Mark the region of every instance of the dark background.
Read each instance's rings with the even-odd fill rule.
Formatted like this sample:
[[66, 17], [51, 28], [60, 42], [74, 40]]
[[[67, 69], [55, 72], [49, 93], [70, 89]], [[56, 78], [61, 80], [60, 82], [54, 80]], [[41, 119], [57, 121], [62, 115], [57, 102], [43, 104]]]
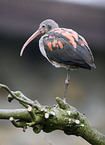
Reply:
[[[20, 51], [24, 43], [37, 29], [40, 23], [45, 19], [50, 18], [54, 20], [58, 23], [60, 27], [70, 28], [76, 31], [86, 39], [93, 53], [95, 59], [96, 69], [88, 70], [80, 69], [76, 71], [70, 71], [70, 83], [68, 92], [67, 97], [67, 102], [73, 106], [74, 106], [81, 112], [85, 114], [92, 125], [101, 132], [105, 134], [105, 75], [105, 11], [105, 7], [102, 7], [76, 4], [51, 1], [19, 0], [0, 0], [0, 83], [3, 83], [7, 85], [13, 90], [19, 90], [25, 94], [25, 95], [34, 100], [37, 99], [41, 104], [46, 105], [52, 105], [56, 103], [55, 100], [56, 96], [63, 97], [64, 87], [64, 83], [66, 76], [66, 70], [60, 68], [58, 69], [52, 66], [41, 54], [39, 50], [38, 45], [39, 37], [32, 41], [27, 47], [22, 57], [19, 56]], [[24, 134], [21, 129], [17, 129], [11, 125], [9, 121], [0, 121], [0, 144], [5, 145], [19, 145], [17, 144], [24, 145], [44, 144], [46, 145], [50, 142], [55, 145], [69, 145], [67, 144], [76, 145], [89, 145], [86, 141], [79, 137], [71, 136], [67, 136], [61, 131], [55, 131], [49, 134], [44, 133], [42, 132], [37, 135], [33, 133], [31, 129], [28, 129]], [[15, 101], [8, 103], [6, 96], [8, 95], [7, 92], [0, 88], [0, 109], [7, 108], [23, 108]]]

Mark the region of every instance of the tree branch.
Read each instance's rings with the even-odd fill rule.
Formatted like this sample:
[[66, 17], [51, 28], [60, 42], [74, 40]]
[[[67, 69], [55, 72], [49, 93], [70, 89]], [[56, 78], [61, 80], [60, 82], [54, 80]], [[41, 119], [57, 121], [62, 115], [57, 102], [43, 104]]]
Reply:
[[73, 135], [80, 136], [93, 145], [105, 145], [105, 136], [92, 127], [85, 116], [81, 113], [75, 108], [71, 106], [67, 103], [64, 103], [63, 100], [58, 97], [56, 98], [57, 104], [55, 107], [43, 106], [37, 101], [33, 101], [25, 96], [20, 92], [18, 91], [14, 92], [10, 90], [7, 86], [0, 84], [0, 87], [6, 89], [9, 93], [8, 97], [8, 101], [10, 102], [14, 99], [15, 99], [26, 108], [24, 109], [0, 109], [0, 119], [9, 119], [14, 126], [17, 127], [23, 128], [23, 131], [26, 131], [27, 127], [32, 127], [34, 132], [37, 133], [38, 133], [42, 130], [47, 133], [56, 130], [60, 130], [64, 131], [65, 134], [69, 135]]

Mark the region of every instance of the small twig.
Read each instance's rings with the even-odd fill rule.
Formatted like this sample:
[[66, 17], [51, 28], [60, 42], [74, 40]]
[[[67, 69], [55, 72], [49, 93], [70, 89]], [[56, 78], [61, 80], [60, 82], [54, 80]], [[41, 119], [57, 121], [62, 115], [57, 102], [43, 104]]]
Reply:
[[20, 100], [22, 104], [23, 103], [33, 106], [34, 106], [34, 101], [31, 100], [31, 102], [28, 98], [28, 101], [24, 99], [20, 98], [15, 95], [15, 93], [12, 93], [14, 92], [10, 90], [6, 85], [0, 84], [0, 87], [5, 89], [11, 96], [20, 102]]
[[44, 127], [40, 124], [36, 124], [38, 125], [33, 126], [33, 131], [38, 134], [38, 132], [39, 134], [42, 129]]
[[13, 117], [10, 117], [9, 119], [14, 126], [18, 128], [23, 128], [24, 133], [27, 128], [26, 121], [21, 120], [20, 119], [17, 123]]
[[27, 109], [30, 114], [30, 115], [32, 119], [32, 121], [35, 121], [36, 119], [35, 113], [32, 107], [30, 106], [29, 105], [28, 109]]

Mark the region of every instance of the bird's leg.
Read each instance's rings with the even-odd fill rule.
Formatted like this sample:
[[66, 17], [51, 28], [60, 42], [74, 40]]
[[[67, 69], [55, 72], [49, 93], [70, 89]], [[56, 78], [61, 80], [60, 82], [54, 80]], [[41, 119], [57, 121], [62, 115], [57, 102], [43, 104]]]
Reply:
[[69, 70], [67, 70], [67, 76], [65, 81], [65, 85], [64, 96], [63, 100], [66, 104], [66, 94], [69, 83], [70, 79]]

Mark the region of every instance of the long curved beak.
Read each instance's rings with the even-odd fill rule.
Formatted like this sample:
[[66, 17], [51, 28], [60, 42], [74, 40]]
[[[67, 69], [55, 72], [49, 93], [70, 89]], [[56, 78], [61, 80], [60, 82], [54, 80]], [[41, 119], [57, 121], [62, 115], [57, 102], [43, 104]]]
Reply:
[[20, 55], [21, 57], [23, 53], [23, 52], [28, 44], [39, 35], [41, 34], [39, 30], [39, 29], [26, 41], [21, 50]]

